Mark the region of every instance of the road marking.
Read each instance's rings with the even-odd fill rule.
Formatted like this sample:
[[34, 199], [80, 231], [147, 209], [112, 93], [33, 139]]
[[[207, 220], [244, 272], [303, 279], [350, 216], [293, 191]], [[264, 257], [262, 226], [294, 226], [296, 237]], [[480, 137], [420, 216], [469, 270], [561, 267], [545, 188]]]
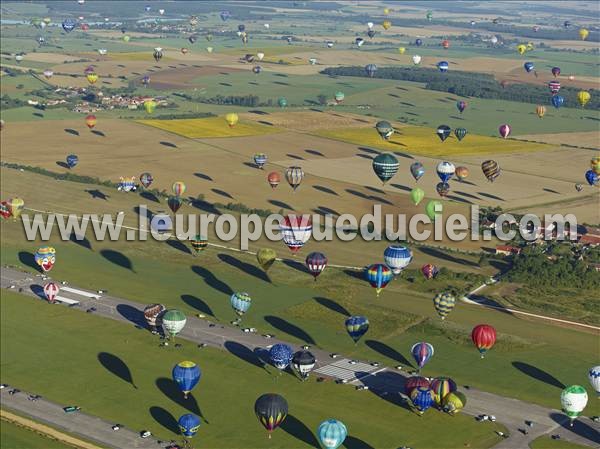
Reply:
[[101, 295], [94, 293], [92, 293], [77, 289], [71, 287], [61, 286], [60, 289], [61, 290], [82, 296], [95, 299], [99, 299]]

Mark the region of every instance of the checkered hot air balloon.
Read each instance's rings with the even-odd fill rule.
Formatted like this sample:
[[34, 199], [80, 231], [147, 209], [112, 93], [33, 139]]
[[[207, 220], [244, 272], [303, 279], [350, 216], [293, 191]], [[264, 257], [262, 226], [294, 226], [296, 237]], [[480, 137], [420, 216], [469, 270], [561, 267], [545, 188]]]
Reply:
[[435, 296], [433, 300], [434, 306], [436, 311], [443, 321], [448, 314], [452, 311], [455, 306], [456, 300], [455, 296], [450, 293], [446, 292], [444, 293], [440, 293]]
[[285, 176], [288, 183], [293, 189], [294, 193], [301, 183], [304, 177], [304, 172], [302, 168], [298, 166], [291, 166], [286, 169]]
[[305, 262], [307, 267], [309, 271], [313, 276], [316, 282], [316, 279], [326, 267], [328, 261], [326, 257], [323, 253], [317, 252], [311, 252], [306, 258]]
[[481, 324], [474, 327], [471, 334], [472, 341], [480, 353], [482, 358], [484, 358], [486, 353], [492, 348], [496, 341], [496, 330], [492, 326], [485, 324]]
[[396, 275], [400, 274], [408, 265], [412, 261], [413, 255], [409, 248], [403, 246], [391, 245], [386, 248], [384, 252], [384, 261], [387, 266], [392, 269], [392, 272]]
[[371, 286], [376, 289], [377, 298], [383, 288], [384, 289], [387, 285], [393, 278], [393, 274], [389, 267], [383, 264], [373, 264], [367, 268], [366, 273], [366, 277]]
[[397, 173], [399, 166], [399, 162], [397, 158], [392, 154], [388, 152], [377, 155], [373, 160], [372, 166], [374, 171], [377, 176], [382, 182], [384, 184], [388, 181]]
[[287, 215], [280, 225], [280, 229], [284, 242], [293, 253], [298, 252], [305, 244], [310, 239], [312, 231], [312, 223], [309, 215], [302, 215], [298, 216], [294, 215]]
[[172, 373], [172, 378], [184, 395], [186, 399], [188, 395], [198, 383], [201, 377], [201, 371], [198, 365], [191, 361], [183, 361], [174, 366]]
[[328, 419], [320, 424], [317, 430], [317, 435], [322, 446], [327, 449], [337, 449], [346, 439], [348, 432], [346, 427], [342, 422], [335, 419]]
[[53, 282], [48, 282], [50, 283], [45, 284], [44, 289], [43, 287], [44, 293], [49, 303], [54, 303], [58, 294], [60, 290], [60, 289], [57, 283]]
[[253, 155], [253, 160], [255, 164], [259, 169], [263, 169], [265, 164], [266, 164], [268, 158], [266, 154], [262, 153], [257, 153]]

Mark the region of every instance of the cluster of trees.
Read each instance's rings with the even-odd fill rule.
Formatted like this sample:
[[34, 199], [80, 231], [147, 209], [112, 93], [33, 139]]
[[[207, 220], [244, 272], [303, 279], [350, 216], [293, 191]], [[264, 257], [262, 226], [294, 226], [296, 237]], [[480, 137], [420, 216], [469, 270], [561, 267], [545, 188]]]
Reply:
[[255, 95], [250, 94], [248, 95], [234, 95], [228, 96], [218, 95], [214, 97], [208, 98], [204, 98], [200, 101], [204, 103], [223, 105], [231, 105], [247, 107], [255, 107], [259, 105], [259, 97]]
[[13, 163], [2, 163], [1, 166], [7, 168], [27, 171], [50, 177], [54, 179], [70, 181], [79, 183], [100, 185], [110, 187], [116, 187], [118, 185], [109, 181], [103, 181], [96, 177], [81, 175], [69, 172], [61, 173], [54, 172], [40, 167], [24, 165]]
[[13, 98], [6, 94], [5, 94], [0, 97], [0, 104], [3, 110], [4, 109], [8, 109], [20, 107], [26, 105], [26, 102], [22, 100], [15, 98]]
[[[251, 208], [242, 203], [231, 203], [223, 204], [218, 202], [213, 204], [214, 207], [220, 209], [225, 209], [231, 211], [238, 212], [244, 214], [255, 214], [262, 217], [267, 217], [274, 214], [274, 212], [268, 209]], [[284, 211], [280, 211], [282, 216]]]
[[[546, 85], [520, 84], [507, 84], [499, 83], [492, 75], [472, 72], [449, 72], [443, 73], [436, 69], [416, 67], [383, 67], [378, 69], [374, 76], [376, 78], [409, 81], [424, 83], [425, 89], [451, 93], [459, 96], [503, 100], [548, 105], [551, 93]], [[355, 66], [325, 68], [321, 73], [331, 76], [351, 76], [364, 77], [368, 76], [363, 67]], [[559, 93], [565, 98], [565, 105], [572, 107], [580, 107], [576, 96], [580, 89], [569, 87], [563, 87]], [[585, 108], [595, 110], [600, 109], [600, 90], [590, 89], [591, 98]]]

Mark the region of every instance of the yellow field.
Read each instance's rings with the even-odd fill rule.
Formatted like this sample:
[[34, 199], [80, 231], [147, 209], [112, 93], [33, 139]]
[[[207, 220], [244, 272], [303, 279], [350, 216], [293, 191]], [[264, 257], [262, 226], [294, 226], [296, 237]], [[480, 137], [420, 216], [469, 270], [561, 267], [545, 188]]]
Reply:
[[233, 127], [229, 127], [223, 117], [210, 117], [212, 118], [196, 119], [160, 120], [140, 120], [139, 123], [157, 128], [189, 138], [239, 137], [269, 134], [279, 132], [276, 128], [256, 123], [239, 123]]
[[443, 144], [431, 128], [412, 126], [406, 126], [396, 130], [396, 134], [388, 141], [381, 139], [374, 128], [344, 128], [332, 130], [322, 130], [315, 133], [320, 136], [389, 151], [405, 151], [413, 154], [433, 157], [465, 155], [475, 155], [526, 152], [548, 150], [548, 146], [544, 144], [534, 144], [477, 135], [469, 134], [460, 143], [452, 134]]
[[[120, 61], [145, 61], [150, 63], [154, 62], [153, 57], [153, 52], [146, 50], [147, 51], [131, 52], [114, 52], [109, 55], [111, 60]], [[164, 63], [173, 59], [166, 55], [161, 58], [160, 63]]]

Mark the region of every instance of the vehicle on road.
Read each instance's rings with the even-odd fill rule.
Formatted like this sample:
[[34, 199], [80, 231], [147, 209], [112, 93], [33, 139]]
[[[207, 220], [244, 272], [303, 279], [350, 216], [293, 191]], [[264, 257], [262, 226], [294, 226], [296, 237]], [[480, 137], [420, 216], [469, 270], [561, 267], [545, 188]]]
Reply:
[[144, 439], [148, 438], [152, 436], [152, 433], [150, 431], [146, 430], [142, 430], [140, 433], [140, 437]]
[[62, 408], [65, 413], [73, 413], [81, 410], [81, 407], [77, 406], [67, 406]]
[[207, 347], [207, 343], [201, 343], [197, 345], [198, 348], [202, 348]]
[[335, 353], [331, 353], [330, 356], [330, 358], [335, 359], [341, 356], [339, 355], [341, 354]]
[[203, 313], [200, 313], [196, 314], [196, 317], [202, 319], [206, 318], [206, 315], [202, 314]]
[[6, 384], [1, 384], [0, 387], [0, 389], [3, 389], [8, 387], [10, 385]]
[[9, 395], [13, 395], [18, 393], [21, 391], [18, 389], [13, 389], [9, 391]]
[[113, 431], [117, 431], [121, 429], [121, 427], [124, 427], [120, 424], [116, 424], [111, 427], [111, 428]]
[[371, 364], [370, 365], [374, 367], [379, 367], [379, 362], [373, 361], [369, 363]]
[[272, 334], [263, 334], [262, 336], [267, 339], [270, 339], [274, 337]]
[[369, 390], [369, 387], [366, 385], [357, 385], [355, 389], [359, 391], [365, 390]]

